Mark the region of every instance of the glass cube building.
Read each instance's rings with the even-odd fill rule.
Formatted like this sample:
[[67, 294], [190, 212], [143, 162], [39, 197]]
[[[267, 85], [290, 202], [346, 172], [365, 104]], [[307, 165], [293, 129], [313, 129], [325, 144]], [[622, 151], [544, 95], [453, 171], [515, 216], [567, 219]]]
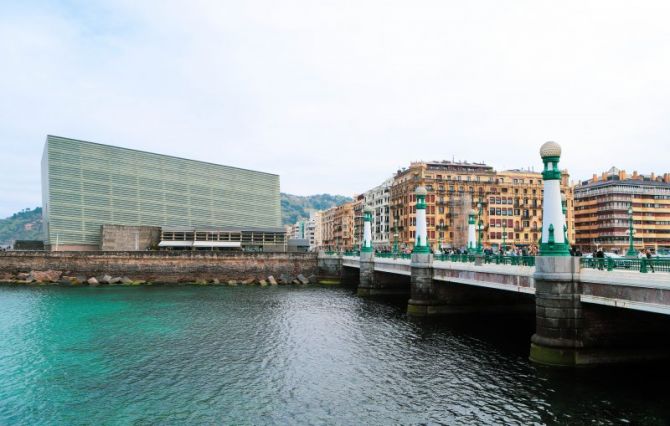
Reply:
[[53, 250], [96, 250], [100, 248], [101, 226], [105, 224], [168, 227], [245, 228], [266, 229], [270, 232], [281, 229], [280, 186], [278, 175], [89, 142], [48, 135], [45, 144], [42, 161], [43, 216], [46, 248]]

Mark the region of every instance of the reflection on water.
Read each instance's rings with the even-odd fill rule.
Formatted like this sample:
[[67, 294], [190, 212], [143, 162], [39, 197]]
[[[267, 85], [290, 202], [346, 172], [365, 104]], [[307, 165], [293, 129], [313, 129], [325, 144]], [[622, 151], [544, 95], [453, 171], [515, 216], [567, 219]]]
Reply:
[[0, 287], [0, 424], [144, 423], [339, 424], [398, 424], [433, 423], [464, 424], [623, 423], [664, 424], [670, 413], [666, 403], [668, 374], [656, 367], [567, 370], [543, 369], [530, 364], [527, 359], [529, 339], [533, 329], [533, 317], [459, 317], [436, 321], [409, 321], [404, 314], [404, 304], [358, 299], [350, 290], [338, 288], [167, 287], [163, 288], [24, 288]]

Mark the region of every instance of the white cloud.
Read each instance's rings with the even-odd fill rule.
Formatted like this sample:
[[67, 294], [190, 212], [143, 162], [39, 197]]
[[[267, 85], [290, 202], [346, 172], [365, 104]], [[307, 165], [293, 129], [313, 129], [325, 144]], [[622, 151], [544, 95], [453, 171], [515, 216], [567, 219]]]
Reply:
[[550, 138], [564, 145], [564, 164], [576, 178], [584, 178], [613, 166], [644, 172], [668, 172], [670, 97], [669, 5], [665, 2], [583, 1], [458, 2], [430, 1], [258, 1], [128, 2], [86, 2], [70, 7], [37, 4], [6, 9], [0, 16], [0, 147], [15, 156], [4, 164], [0, 217], [40, 201], [39, 162], [45, 135], [49, 133], [279, 173], [283, 191], [301, 194], [324, 192], [350, 194], [368, 189], [411, 160], [452, 158], [487, 162], [498, 168], [539, 166], [538, 147]]

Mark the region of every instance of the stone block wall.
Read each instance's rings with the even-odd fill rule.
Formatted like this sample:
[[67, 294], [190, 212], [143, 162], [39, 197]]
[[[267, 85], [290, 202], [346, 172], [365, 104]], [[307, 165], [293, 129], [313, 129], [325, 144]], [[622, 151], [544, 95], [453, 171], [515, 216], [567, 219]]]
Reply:
[[57, 271], [65, 275], [101, 276], [105, 274], [112, 276], [126, 276], [134, 280], [170, 283], [217, 279], [222, 281], [251, 279], [266, 279], [270, 274], [278, 278], [283, 275], [295, 278], [302, 273], [305, 277], [318, 276], [317, 254], [311, 253], [300, 254], [286, 253], [247, 253], [225, 254], [214, 252], [33, 252], [0, 252], [0, 281], [9, 280], [17, 274], [35, 271]]

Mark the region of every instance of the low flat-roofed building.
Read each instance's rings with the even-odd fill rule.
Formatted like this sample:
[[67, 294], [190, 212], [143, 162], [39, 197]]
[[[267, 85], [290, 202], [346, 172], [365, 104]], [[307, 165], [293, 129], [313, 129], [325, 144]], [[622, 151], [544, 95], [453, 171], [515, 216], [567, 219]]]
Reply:
[[286, 234], [284, 228], [224, 228], [220, 229], [206, 228], [162, 228], [158, 245], [159, 250], [234, 250], [266, 252], [285, 252], [287, 248]]
[[48, 135], [42, 161], [42, 181], [45, 245], [47, 250], [100, 250], [102, 243], [102, 225], [116, 225], [146, 227], [205, 229], [227, 229], [262, 230], [269, 235], [274, 234], [281, 226], [279, 175], [107, 145]]

